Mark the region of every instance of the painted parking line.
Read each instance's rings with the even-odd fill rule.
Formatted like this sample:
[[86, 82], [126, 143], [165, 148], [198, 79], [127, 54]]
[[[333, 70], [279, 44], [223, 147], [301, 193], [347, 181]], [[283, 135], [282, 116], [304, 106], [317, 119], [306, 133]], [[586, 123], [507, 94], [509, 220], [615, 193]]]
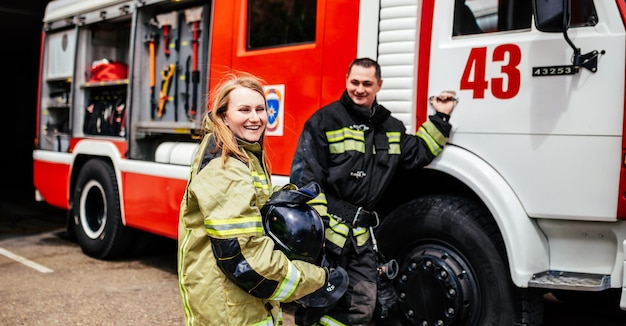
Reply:
[[5, 249], [0, 247], [0, 255], [3, 255], [18, 262], [23, 264], [36, 270], [42, 273], [51, 273], [54, 271], [53, 270], [22, 257], [11, 252]]

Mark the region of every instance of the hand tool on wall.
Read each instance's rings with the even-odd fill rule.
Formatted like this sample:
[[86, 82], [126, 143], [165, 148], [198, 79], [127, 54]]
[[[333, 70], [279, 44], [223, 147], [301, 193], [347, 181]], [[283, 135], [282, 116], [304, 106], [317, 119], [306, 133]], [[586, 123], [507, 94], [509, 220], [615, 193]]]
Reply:
[[189, 90], [191, 62], [191, 56], [188, 56], [186, 60], [185, 71], [185, 90], [183, 94], [185, 98], [184, 108], [186, 116], [189, 121], [192, 121], [191, 117], [189, 113], [190, 106], [189, 102], [190, 102]]
[[161, 72], [162, 78], [162, 83], [160, 93], [157, 115], [158, 118], [162, 118], [165, 111], [165, 106], [169, 98], [169, 91], [171, 83], [171, 80], [174, 74], [176, 68], [174, 64], [170, 64]]
[[202, 18], [203, 7], [196, 7], [194, 8], [186, 9], [185, 14], [186, 22], [192, 25], [192, 70], [191, 74], [193, 87], [192, 94], [192, 98], [190, 112], [191, 119], [195, 119], [197, 111], [198, 87], [200, 79], [200, 72], [198, 69], [198, 55], [199, 43], [200, 25]]
[[173, 11], [171, 12], [157, 15], [156, 18], [158, 26], [162, 31], [164, 43], [164, 52], [165, 56], [169, 58], [170, 52], [170, 36], [171, 30], [177, 28], [177, 13]]
[[153, 32], [145, 36], [145, 41], [148, 45], [149, 49], [149, 72], [150, 94], [150, 106], [151, 116], [153, 119], [156, 109], [155, 89], [156, 71], [156, 46], [158, 39], [158, 35]]
[[176, 53], [175, 64], [174, 87], [174, 121], [178, 121], [179, 95], [178, 97], [180, 74], [181, 70], [180, 63], [180, 51], [182, 30], [183, 12], [176, 12], [177, 18], [177, 33], [175, 43], [175, 49]]

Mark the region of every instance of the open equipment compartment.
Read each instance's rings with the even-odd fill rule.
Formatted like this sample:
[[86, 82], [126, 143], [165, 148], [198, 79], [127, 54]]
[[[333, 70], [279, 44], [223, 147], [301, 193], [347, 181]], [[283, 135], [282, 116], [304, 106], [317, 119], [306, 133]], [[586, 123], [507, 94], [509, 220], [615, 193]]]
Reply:
[[129, 47], [131, 35], [131, 21], [129, 16], [79, 27], [79, 42], [77, 67], [84, 67], [82, 71], [77, 72], [75, 89], [77, 94], [76, 103], [75, 119], [73, 125], [76, 136], [94, 135], [99, 136], [125, 136], [126, 120], [126, 97], [128, 90], [128, 66], [130, 55]]
[[130, 100], [132, 125], [130, 127], [128, 156], [133, 159], [154, 160], [160, 145], [168, 146], [172, 143], [184, 145], [197, 142], [197, 136], [202, 128], [202, 118], [206, 108], [208, 52], [210, 4], [200, 1], [165, 2], [160, 1], [145, 1], [137, 9], [137, 19], [134, 43], [134, 61], [132, 71], [133, 92]]

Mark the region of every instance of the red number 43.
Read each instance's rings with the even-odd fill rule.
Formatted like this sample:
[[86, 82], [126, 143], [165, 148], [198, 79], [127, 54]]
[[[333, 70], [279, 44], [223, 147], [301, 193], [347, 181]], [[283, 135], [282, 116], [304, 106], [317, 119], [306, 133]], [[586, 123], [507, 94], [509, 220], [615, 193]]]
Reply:
[[460, 90], [473, 90], [473, 98], [484, 98], [486, 90], [490, 89], [493, 96], [499, 99], [509, 99], [514, 97], [519, 93], [521, 81], [521, 75], [518, 66], [521, 61], [521, 50], [516, 44], [503, 44], [496, 47], [493, 51], [491, 59], [492, 63], [500, 63], [500, 71], [504, 77], [497, 77], [491, 78], [490, 83], [486, 76], [487, 58], [487, 47], [472, 48], [467, 60], [460, 83]]

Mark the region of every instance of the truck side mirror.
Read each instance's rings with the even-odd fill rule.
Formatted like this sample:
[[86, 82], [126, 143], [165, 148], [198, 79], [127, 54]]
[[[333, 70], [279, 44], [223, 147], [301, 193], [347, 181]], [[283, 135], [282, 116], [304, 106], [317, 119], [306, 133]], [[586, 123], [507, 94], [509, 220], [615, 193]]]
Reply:
[[533, 12], [535, 19], [535, 25], [538, 30], [544, 32], [564, 32], [569, 28], [570, 14], [570, 0], [533, 0]]
[[580, 67], [585, 68], [594, 73], [597, 71], [598, 58], [599, 54], [604, 54], [604, 50], [600, 51], [594, 50], [586, 54], [582, 54], [580, 49], [572, 42], [567, 33], [570, 23], [571, 10], [570, 10], [571, 0], [533, 0], [533, 12], [535, 21], [535, 25], [538, 30], [544, 32], [550, 32], [563, 33], [564, 38], [573, 50], [572, 62], [573, 72], [578, 73]]

